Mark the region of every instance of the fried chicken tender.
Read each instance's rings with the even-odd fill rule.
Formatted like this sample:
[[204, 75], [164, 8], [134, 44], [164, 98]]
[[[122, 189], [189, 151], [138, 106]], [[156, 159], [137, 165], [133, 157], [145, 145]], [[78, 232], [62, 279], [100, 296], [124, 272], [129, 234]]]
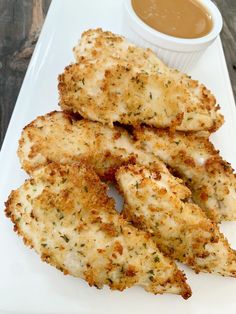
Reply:
[[171, 257], [192, 267], [197, 273], [201, 271], [236, 277], [236, 257], [235, 252], [230, 247], [227, 241], [220, 232], [216, 224], [210, 220], [200, 208], [196, 205], [182, 200], [177, 194], [172, 192], [171, 186], [165, 174], [160, 172], [153, 172], [141, 166], [133, 165], [120, 167], [116, 175], [119, 187], [125, 199], [125, 205], [124, 216], [129, 220], [133, 222], [135, 226], [151, 233], [162, 252]]
[[12, 192], [6, 204], [6, 213], [11, 219], [18, 234], [23, 237], [25, 243], [36, 250], [42, 259], [67, 274], [86, 280], [90, 286], [101, 288], [106, 285], [115, 290], [123, 290], [134, 285], [141, 285], [146, 290], [155, 294], [164, 292], [180, 294], [186, 299], [191, 295], [191, 291], [186, 282], [183, 274], [169, 258], [164, 257], [150, 237], [146, 233], [135, 228], [123, 219], [115, 210], [115, 205], [113, 200], [107, 196], [107, 186], [101, 182], [91, 168], [82, 164], [62, 165], [52, 163], [35, 171], [32, 179], [27, 180], [20, 188]]
[[60, 97], [60, 104], [62, 109], [77, 112], [85, 118], [113, 126], [113, 123], [117, 121], [124, 124], [137, 125], [144, 124], [161, 128], [169, 128], [178, 130], [193, 131], [205, 130], [214, 131], [222, 125], [223, 117], [220, 113], [214, 97], [206, 87], [186, 75], [165, 66], [150, 49], [145, 49], [137, 47], [127, 41], [122, 37], [109, 32], [104, 32], [100, 29], [84, 31], [80, 42], [74, 51], [77, 63], [67, 66], [63, 74], [59, 75], [59, 82], [58, 86]]
[[167, 131], [148, 128], [143, 128], [135, 132], [138, 147], [152, 153], [157, 156], [174, 169], [177, 174], [184, 180], [191, 190], [193, 200], [203, 209], [204, 209], [209, 217], [218, 221], [225, 220], [236, 220], [236, 178], [234, 172], [229, 163], [224, 161], [207, 137], [202, 137], [195, 134], [186, 134], [182, 132], [171, 133]]
[[153, 155], [145, 152], [136, 148], [132, 139], [124, 129], [118, 127], [110, 128], [99, 123], [85, 120], [78, 120], [70, 114], [62, 112], [53, 112], [43, 116], [39, 117], [24, 128], [19, 144], [18, 155], [24, 170], [30, 173], [40, 166], [47, 164], [48, 162], [69, 163], [84, 161], [92, 165], [98, 175], [104, 179], [113, 180], [115, 171], [123, 164], [133, 163], [136, 162], [154, 169], [160, 171], [166, 172], [172, 182], [173, 188], [176, 192], [187, 197], [192, 193], [182, 184], [182, 180], [179, 180], [170, 174], [163, 162]]

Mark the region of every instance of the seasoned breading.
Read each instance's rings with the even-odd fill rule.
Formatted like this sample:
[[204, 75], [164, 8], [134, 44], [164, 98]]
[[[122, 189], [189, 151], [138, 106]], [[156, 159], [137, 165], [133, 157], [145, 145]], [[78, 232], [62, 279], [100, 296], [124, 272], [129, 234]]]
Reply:
[[141, 285], [148, 291], [156, 294], [165, 292], [181, 294], [185, 299], [191, 295], [191, 291], [186, 283], [184, 275], [171, 260], [163, 256], [154, 243], [145, 232], [140, 231], [129, 224], [115, 211], [114, 201], [106, 195], [107, 186], [101, 182], [93, 170], [84, 164], [62, 165], [52, 163], [35, 171], [32, 179], [27, 180], [20, 188], [12, 192], [6, 204], [6, 213], [11, 219], [14, 224], [14, 228], [23, 238], [25, 243], [35, 249], [42, 259], [65, 273], [84, 279], [92, 286], [100, 288], [107, 284], [112, 289], [123, 290], [134, 285]]
[[123, 164], [138, 162], [143, 165], [148, 166], [156, 170], [165, 171], [172, 181], [173, 190], [187, 198], [191, 193], [181, 182], [170, 174], [163, 162], [159, 161], [157, 157], [136, 148], [132, 139], [124, 129], [118, 127], [110, 128], [99, 123], [85, 120], [76, 120], [71, 114], [60, 112], [53, 112], [43, 116], [39, 117], [24, 128], [19, 144], [18, 154], [23, 167], [29, 174], [38, 167], [52, 161], [60, 163], [71, 163], [79, 161], [85, 161], [93, 166], [98, 175], [103, 178], [112, 180], [114, 176], [115, 171]]
[[176, 259], [190, 266], [197, 272], [213, 272], [223, 275], [236, 277], [236, 257], [235, 252], [230, 247], [227, 241], [220, 232], [216, 224], [209, 219], [205, 214], [197, 205], [183, 201], [177, 195], [172, 192], [171, 187], [165, 174], [160, 172], [153, 172], [140, 166], [134, 165], [120, 167], [116, 175], [119, 187], [123, 194], [125, 199], [125, 206], [124, 215], [137, 227], [151, 233], [159, 247], [166, 255]]
[[157, 156], [170, 166], [184, 179], [191, 190], [193, 199], [199, 206], [205, 210], [208, 216], [218, 221], [225, 220], [236, 220], [236, 178], [234, 172], [229, 163], [224, 161], [207, 137], [202, 137], [195, 134], [186, 134], [182, 132], [171, 133], [167, 131], [148, 128], [143, 128], [136, 131], [137, 143], [138, 147], [152, 153]]
[[222, 125], [223, 117], [220, 113], [214, 97], [206, 87], [186, 75], [165, 66], [150, 49], [139, 48], [133, 45], [120, 36], [108, 32], [104, 32], [100, 29], [85, 31], [78, 46], [74, 48], [77, 63], [66, 67], [64, 73], [59, 76], [59, 84], [60, 104], [63, 109], [78, 112], [85, 118], [111, 125], [116, 121], [126, 124], [136, 125], [145, 124], [161, 128], [168, 127], [172, 129], [192, 131], [205, 130], [214, 131]]

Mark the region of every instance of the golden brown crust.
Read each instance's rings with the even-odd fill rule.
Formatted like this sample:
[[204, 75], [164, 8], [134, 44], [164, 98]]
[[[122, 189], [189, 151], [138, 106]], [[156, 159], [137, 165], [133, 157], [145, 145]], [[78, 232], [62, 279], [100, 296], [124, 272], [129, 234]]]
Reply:
[[83, 161], [88, 163], [93, 166], [96, 172], [101, 178], [109, 180], [114, 180], [114, 175], [117, 169], [122, 165], [132, 163], [138, 163], [148, 166], [157, 171], [161, 170], [169, 175], [173, 183], [173, 189], [179, 193], [180, 197], [184, 198], [189, 197], [190, 192], [180, 181], [171, 175], [164, 164], [159, 159], [152, 155], [136, 148], [132, 139], [124, 129], [118, 127], [110, 128], [99, 123], [85, 120], [78, 120], [68, 113], [60, 112], [54, 112], [38, 118], [24, 128], [19, 142], [18, 155], [23, 167], [29, 174], [37, 168], [50, 162], [71, 163], [79, 161]]
[[236, 257], [235, 253], [230, 247], [227, 241], [220, 232], [216, 224], [210, 220], [200, 208], [196, 205], [179, 199], [178, 195], [173, 193], [167, 177], [162, 172], [158, 175], [143, 167], [135, 165], [128, 165], [120, 168], [116, 175], [119, 187], [125, 199], [124, 217], [130, 221], [138, 228], [149, 232], [153, 235], [158, 246], [166, 255], [176, 259], [190, 266], [197, 272], [201, 271], [218, 273], [224, 275], [236, 277]]
[[118, 147], [121, 140], [125, 140], [128, 146], [132, 144], [126, 132], [118, 128], [111, 130], [104, 128], [102, 125], [84, 120], [79, 120], [69, 113], [55, 111], [39, 117], [24, 128], [19, 142], [18, 155], [22, 163], [23, 169], [30, 173], [38, 167], [52, 161], [66, 163], [71, 163], [79, 161], [83, 161], [93, 165], [100, 176], [106, 179], [113, 179], [116, 169], [123, 164], [128, 163], [134, 163], [136, 160], [136, 155], [131, 153], [127, 153]]
[[191, 79], [186, 75], [166, 67], [155, 55], [150, 49], [139, 48], [129, 43], [122, 37], [108, 32], [104, 32], [100, 29], [86, 31], [83, 35], [79, 45], [74, 50], [77, 63], [66, 67], [64, 73], [59, 76], [58, 86], [60, 97], [60, 104], [63, 109], [78, 112], [85, 118], [111, 125], [116, 121], [137, 126], [144, 123], [156, 127], [168, 127], [172, 129], [191, 131], [208, 130], [212, 132], [219, 128], [223, 122], [223, 117], [220, 113], [214, 97], [206, 87]]
[[154, 294], [167, 292], [180, 294], [186, 299], [192, 294], [184, 276], [172, 261], [161, 254], [149, 235], [136, 229], [130, 225], [120, 216], [115, 211], [114, 201], [107, 196], [107, 186], [102, 183], [90, 167], [82, 163], [78, 164], [64, 165], [51, 163], [35, 171], [32, 179], [27, 180], [18, 190], [12, 192], [6, 204], [5, 212], [14, 224], [14, 229], [24, 240], [25, 244], [35, 249], [43, 260], [59, 269], [65, 274], [69, 274], [86, 280], [89, 285], [101, 288], [106, 285], [115, 290], [123, 290], [134, 285], [140, 285]]
[[222, 159], [218, 151], [214, 147], [207, 136], [203, 136], [196, 133], [170, 132], [166, 130], [160, 130], [148, 128], [142, 128], [135, 131], [136, 143], [138, 147], [152, 153], [161, 159], [167, 164], [174, 169], [175, 174], [179, 176], [184, 180], [191, 190], [193, 199], [199, 206], [205, 210], [208, 216], [218, 221], [225, 220], [236, 220], [236, 179], [234, 171], [229, 163]]

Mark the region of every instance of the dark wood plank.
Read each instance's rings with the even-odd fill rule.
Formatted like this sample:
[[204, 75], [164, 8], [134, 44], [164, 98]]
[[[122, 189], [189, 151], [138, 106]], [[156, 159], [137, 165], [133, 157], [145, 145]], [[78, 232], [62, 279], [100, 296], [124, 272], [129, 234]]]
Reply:
[[[21, 85], [39, 34], [51, 0], [0, 0], [0, 148], [2, 143]], [[234, 93], [236, 96], [236, 5], [236, 0], [214, 0], [220, 9], [224, 18], [224, 27], [221, 36], [223, 42], [224, 50], [230, 75]]]
[[0, 0], [0, 148], [2, 143], [19, 91], [33, 51], [51, 0]]
[[224, 24], [221, 36], [222, 41], [225, 55], [229, 72], [230, 77], [235, 99], [236, 99], [236, 1], [234, 0], [214, 0], [221, 12], [224, 20]]

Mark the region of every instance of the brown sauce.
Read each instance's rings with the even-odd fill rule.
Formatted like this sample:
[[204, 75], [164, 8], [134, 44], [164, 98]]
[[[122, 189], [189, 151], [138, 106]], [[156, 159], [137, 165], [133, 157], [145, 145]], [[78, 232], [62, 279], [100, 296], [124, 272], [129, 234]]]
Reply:
[[165, 34], [176, 37], [181, 38], [199, 38], [204, 36], [208, 34], [211, 30], [213, 25], [211, 16], [205, 7], [200, 4], [197, 0], [132, 0], [132, 5], [134, 10], [140, 19], [148, 25], [154, 29]]

